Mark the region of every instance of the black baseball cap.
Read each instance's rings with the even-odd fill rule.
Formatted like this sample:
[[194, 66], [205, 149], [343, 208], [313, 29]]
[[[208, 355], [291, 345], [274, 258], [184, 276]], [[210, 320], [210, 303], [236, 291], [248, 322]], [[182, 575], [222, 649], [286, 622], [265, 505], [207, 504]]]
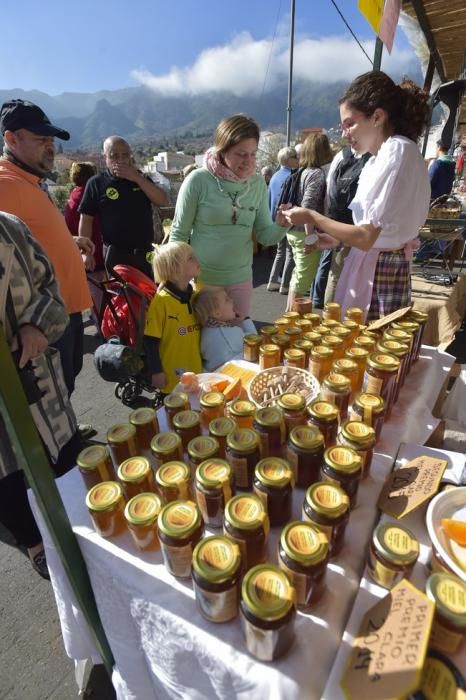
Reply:
[[70, 133], [52, 124], [41, 108], [29, 101], [24, 101], [20, 99], [16, 99], [4, 103], [1, 108], [0, 113], [0, 127], [2, 135], [8, 130], [13, 131], [20, 129], [26, 129], [37, 135], [46, 136], [53, 136], [66, 141], [70, 140]]

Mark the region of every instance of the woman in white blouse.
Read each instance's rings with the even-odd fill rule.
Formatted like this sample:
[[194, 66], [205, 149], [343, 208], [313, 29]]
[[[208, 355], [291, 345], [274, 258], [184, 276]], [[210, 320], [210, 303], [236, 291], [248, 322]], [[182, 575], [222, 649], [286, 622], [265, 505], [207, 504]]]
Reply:
[[429, 114], [428, 95], [411, 81], [405, 80], [398, 86], [384, 72], [374, 71], [360, 76], [353, 81], [340, 100], [340, 113], [343, 133], [354, 150], [360, 153], [370, 152], [373, 156], [366, 164], [361, 174], [356, 195], [350, 206], [353, 213], [354, 225], [337, 222], [315, 211], [296, 207], [283, 211], [288, 223], [295, 225], [305, 224], [307, 233], [311, 234], [315, 226], [318, 237], [316, 246], [320, 248], [332, 247], [340, 242], [352, 247], [345, 264], [336, 289], [335, 298], [342, 306], [343, 311], [350, 306], [361, 307], [370, 321], [411, 303], [410, 265], [419, 227], [424, 223], [429, 208], [430, 186], [426, 165], [416, 143], [422, 132]]

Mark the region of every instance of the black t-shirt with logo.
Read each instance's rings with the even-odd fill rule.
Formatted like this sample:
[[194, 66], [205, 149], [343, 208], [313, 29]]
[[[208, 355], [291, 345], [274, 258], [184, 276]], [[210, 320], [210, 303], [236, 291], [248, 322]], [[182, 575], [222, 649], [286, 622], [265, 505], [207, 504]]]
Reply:
[[88, 180], [79, 209], [80, 213], [92, 216], [99, 215], [103, 240], [106, 245], [112, 244], [120, 248], [131, 250], [139, 248], [149, 249], [154, 238], [153, 234], [152, 207], [149, 199], [136, 183], [125, 179], [112, 177], [110, 171], [106, 170], [99, 175], [94, 176]]

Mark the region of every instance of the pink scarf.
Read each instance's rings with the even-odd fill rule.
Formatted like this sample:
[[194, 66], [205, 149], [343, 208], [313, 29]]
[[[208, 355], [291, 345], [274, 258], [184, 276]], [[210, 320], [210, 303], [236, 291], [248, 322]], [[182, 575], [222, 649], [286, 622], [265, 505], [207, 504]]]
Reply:
[[242, 179], [235, 175], [220, 159], [219, 153], [213, 148], [208, 149], [204, 157], [204, 167], [215, 177], [223, 179], [232, 182], [244, 182], [249, 178]]

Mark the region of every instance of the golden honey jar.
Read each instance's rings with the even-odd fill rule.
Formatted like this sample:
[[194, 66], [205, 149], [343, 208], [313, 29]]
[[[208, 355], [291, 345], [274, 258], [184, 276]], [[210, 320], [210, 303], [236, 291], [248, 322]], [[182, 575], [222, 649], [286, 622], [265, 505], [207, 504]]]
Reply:
[[226, 458], [233, 470], [235, 477], [236, 486], [240, 489], [251, 489], [255, 467], [260, 458], [259, 437], [254, 430], [246, 428], [237, 428], [227, 436], [226, 453]]
[[128, 459], [123, 462], [118, 469], [118, 478], [123, 488], [127, 500], [140, 493], [154, 491], [154, 479], [149, 461], [144, 457], [135, 456]]
[[184, 410], [177, 413], [173, 418], [173, 425], [174, 431], [178, 434], [181, 439], [183, 449], [186, 450], [189, 442], [196, 437], [200, 436], [201, 432], [200, 417], [199, 412], [192, 410]]
[[161, 550], [166, 568], [173, 576], [181, 578], [189, 578], [191, 574], [192, 557], [194, 549], [203, 536], [204, 528], [201, 514], [196, 504], [189, 500], [179, 500], [169, 503], [163, 507], [158, 517], [159, 537]]
[[188, 453], [192, 476], [194, 476], [197, 468], [204, 460], [211, 459], [218, 456], [219, 450], [219, 444], [215, 437], [202, 435], [193, 439], [188, 443], [187, 450]]
[[376, 527], [373, 533], [368, 562], [368, 571], [372, 579], [380, 585], [388, 589], [392, 588], [403, 578], [409, 578], [410, 574], [419, 555], [419, 543], [415, 536], [405, 527], [397, 523], [383, 522]]
[[321, 383], [324, 377], [330, 372], [334, 356], [334, 350], [326, 345], [315, 345], [311, 351], [309, 363], [309, 370], [320, 383]]
[[278, 562], [281, 569], [285, 571], [296, 591], [296, 603], [298, 608], [308, 609], [320, 599], [325, 590], [325, 578], [329, 555], [329, 545], [327, 535], [314, 527], [311, 523], [302, 521], [295, 521], [288, 524], [282, 531], [278, 546]]
[[86, 448], [79, 453], [77, 459], [78, 467], [85, 484], [88, 489], [103, 481], [115, 480], [115, 474], [113, 466], [107, 447], [100, 445], [93, 445]]
[[324, 401], [334, 404], [338, 409], [341, 421], [347, 417], [348, 408], [351, 392], [351, 381], [346, 375], [332, 371], [324, 377], [321, 385], [320, 394], [320, 398]]
[[319, 479], [321, 463], [322, 463], [324, 447], [324, 439], [322, 433], [314, 426], [299, 426], [292, 429], [290, 433], [287, 448], [287, 459], [292, 467], [295, 481], [297, 485], [305, 488]]
[[353, 509], [357, 503], [357, 495], [362, 474], [362, 465], [361, 458], [353, 449], [346, 447], [335, 445], [326, 449], [324, 453], [324, 460], [321, 469], [321, 479], [326, 482], [335, 484], [341, 487], [348, 496], [350, 501], [350, 509]]
[[[243, 339], [243, 359], [246, 361], [256, 363], [259, 361], [259, 350], [261, 345], [263, 341], [263, 336], [255, 334], [246, 334]], [[275, 327], [273, 327], [275, 334]]]
[[106, 481], [98, 484], [91, 488], [86, 497], [86, 504], [94, 525], [96, 532], [103, 537], [112, 537], [120, 534], [125, 530], [124, 511], [125, 502], [122, 488], [120, 484], [114, 481]]
[[273, 342], [272, 341], [272, 336], [277, 334], [277, 330], [276, 326], [273, 326], [269, 324], [270, 325], [262, 326], [262, 327], [259, 332], [260, 335], [264, 344]]
[[267, 545], [270, 527], [269, 519], [265, 508], [262, 502], [256, 495], [249, 493], [235, 496], [229, 500], [225, 507], [223, 528], [224, 534], [237, 543], [241, 551], [242, 571], [244, 572], [254, 565], [265, 562], [267, 555]]
[[120, 423], [112, 426], [107, 432], [107, 442], [115, 469], [116, 470], [123, 461], [129, 457], [137, 455], [136, 428], [129, 423]]
[[466, 637], [466, 584], [455, 575], [444, 573], [434, 573], [429, 578], [426, 584], [426, 593], [429, 599], [435, 603], [435, 612], [430, 641], [432, 646], [448, 654], [455, 654], [463, 648]]
[[183, 392], [173, 392], [164, 398], [163, 402], [166, 414], [167, 424], [170, 430], [173, 430], [173, 418], [178, 412], [191, 409], [191, 407], [189, 398], [187, 394]]
[[280, 396], [277, 401], [277, 406], [283, 411], [283, 415], [286, 427], [287, 436], [294, 427], [306, 425], [307, 420], [306, 407], [306, 402], [303, 395], [292, 393], [285, 393]]
[[213, 458], [204, 461], [197, 467], [194, 484], [194, 490], [197, 504], [201, 512], [205, 524], [214, 527], [221, 527], [223, 522], [224, 509], [227, 502], [231, 499], [234, 494], [234, 475], [231, 466], [225, 459]]
[[345, 316], [346, 319], [350, 319], [358, 324], [364, 324], [364, 314], [362, 309], [358, 307], [350, 307], [346, 309]]
[[301, 369], [305, 369], [306, 363], [306, 355], [304, 351], [293, 347], [285, 350], [284, 353], [284, 363], [286, 366], [299, 368]]
[[192, 577], [196, 601], [202, 615], [211, 622], [222, 623], [234, 619], [238, 613], [240, 590], [240, 577], [241, 555], [239, 547], [225, 536], [216, 535], [207, 537], [199, 542], [193, 552], [192, 565]]
[[190, 491], [189, 487], [191, 475], [188, 467], [183, 461], [170, 461], [160, 466], [156, 472], [155, 477], [157, 488], [164, 504], [177, 500], [185, 500], [190, 498]]
[[309, 487], [306, 493], [303, 505], [303, 520], [311, 522], [316, 528], [328, 536], [330, 556], [334, 556], [342, 549], [346, 527], [349, 519], [350, 503], [348, 494], [338, 485], [326, 482], [317, 482]]
[[324, 401], [318, 398], [311, 402], [307, 408], [308, 420], [309, 424], [316, 426], [323, 436], [324, 440], [324, 446], [328, 447], [335, 444], [338, 430], [339, 420], [339, 411], [336, 405], [332, 403]]
[[352, 421], [361, 421], [373, 428], [375, 432], [376, 440], [378, 440], [384, 423], [385, 409], [384, 402], [382, 397], [372, 394], [362, 392], [357, 394], [351, 406], [349, 413], [349, 419]]
[[223, 417], [225, 413], [225, 398], [222, 392], [206, 392], [200, 396], [200, 414], [201, 426], [207, 431], [211, 421], [217, 418]]
[[242, 399], [234, 401], [230, 404], [228, 411], [230, 417], [238, 428], [252, 428], [253, 424], [256, 407], [251, 401]]
[[374, 429], [362, 422], [348, 420], [341, 424], [339, 432], [337, 436], [337, 443], [353, 449], [360, 455], [362, 462], [362, 478], [364, 479], [369, 475], [372, 462], [373, 452], [375, 444], [376, 438]]
[[283, 411], [278, 407], [267, 407], [265, 408], [257, 409], [253, 425], [254, 430], [257, 435], [259, 440], [260, 454], [263, 458], [272, 456], [280, 457], [282, 452], [282, 448], [286, 441], [286, 429]]
[[178, 434], [172, 431], [168, 431], [160, 433], [153, 438], [151, 442], [151, 450], [155, 469], [157, 469], [165, 463], [178, 460], [182, 460], [183, 456], [183, 450], [181, 438]]
[[341, 317], [341, 307], [339, 303], [333, 302], [329, 302], [324, 305], [323, 314], [323, 320], [334, 320], [340, 323]]
[[216, 438], [219, 444], [219, 457], [223, 459], [225, 458], [226, 436], [235, 429], [236, 425], [232, 419], [227, 417], [220, 417], [212, 420], [209, 424], [209, 435]]
[[157, 522], [162, 505], [159, 496], [154, 493], [141, 493], [134, 496], [126, 505], [124, 512], [125, 517], [128, 528], [136, 547], [141, 551], [150, 550], [159, 550], [159, 544]]
[[314, 344], [309, 338], [301, 337], [301, 338], [293, 342], [293, 348], [303, 351], [305, 355], [305, 359], [304, 368], [308, 368], [310, 353]]
[[259, 354], [259, 365], [261, 370], [268, 369], [280, 365], [281, 359], [281, 351], [279, 346], [275, 343], [265, 344], [266, 345], [261, 346]]
[[286, 460], [275, 457], [269, 457], [259, 461], [256, 467], [253, 484], [254, 493], [258, 496], [263, 503], [268, 514], [271, 526], [284, 525], [291, 517], [293, 483], [293, 473], [290, 466]]
[[150, 443], [152, 439], [159, 431], [159, 426], [156, 411], [150, 407], [141, 407], [131, 412], [129, 416], [129, 422], [136, 428], [136, 437], [139, 450], [146, 451], [150, 451]]

